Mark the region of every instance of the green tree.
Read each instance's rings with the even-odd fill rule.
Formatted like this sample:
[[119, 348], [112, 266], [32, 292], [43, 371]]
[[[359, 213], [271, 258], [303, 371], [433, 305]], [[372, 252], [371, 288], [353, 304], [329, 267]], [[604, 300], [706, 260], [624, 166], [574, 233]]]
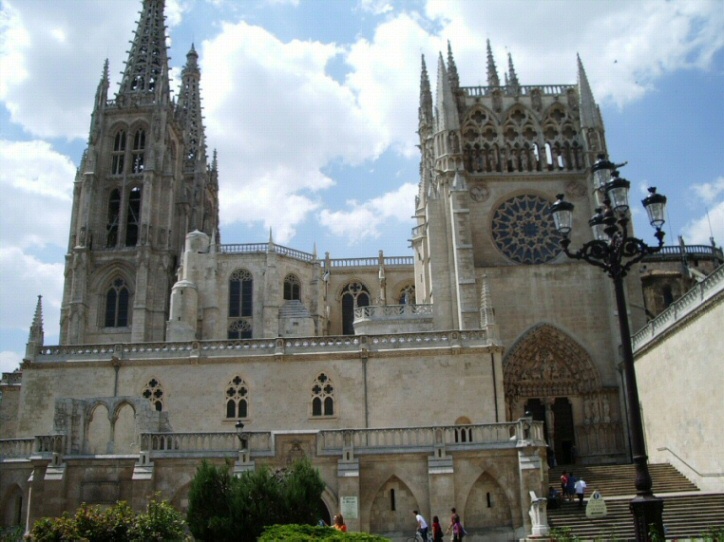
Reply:
[[190, 488], [187, 521], [192, 533], [197, 540], [232, 541], [255, 541], [261, 534], [266, 525], [298, 523], [316, 524], [320, 514], [320, 498], [325, 486], [318, 472], [307, 459], [294, 464], [288, 469], [273, 471], [267, 466], [243, 473], [237, 478], [232, 475], [230, 465], [215, 467], [205, 462], [200, 466]]

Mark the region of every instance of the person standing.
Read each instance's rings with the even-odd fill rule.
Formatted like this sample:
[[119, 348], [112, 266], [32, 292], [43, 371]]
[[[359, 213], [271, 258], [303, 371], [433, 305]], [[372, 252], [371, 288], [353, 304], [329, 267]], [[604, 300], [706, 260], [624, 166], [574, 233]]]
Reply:
[[560, 478], [561, 488], [561, 495], [563, 500], [568, 500], [567, 485], [568, 487], [568, 479], [569, 479], [567, 471], [564, 470]]
[[418, 529], [417, 529], [421, 536], [423, 541], [427, 542], [428, 525], [423, 516], [419, 512], [418, 510], [412, 510], [418, 525]]
[[342, 514], [339, 514], [334, 517], [334, 528], [339, 531], [343, 532], [347, 532], [347, 527], [344, 521]]
[[456, 542], [462, 541], [465, 532], [461, 522], [460, 517], [457, 513], [455, 506], [451, 510], [451, 516], [450, 523], [446, 531], [447, 532], [452, 531], [453, 536], [452, 540]]
[[433, 542], [443, 542], [443, 532], [439, 520], [438, 516], [433, 516], [432, 530]]
[[566, 494], [571, 501], [575, 500], [574, 494], [575, 496], [575, 487], [576, 479], [572, 471], [568, 474], [568, 480], [566, 490]]
[[583, 508], [583, 505], [585, 490], [587, 486], [586, 482], [582, 479], [578, 479], [575, 483], [575, 492], [579, 502], [578, 508]]

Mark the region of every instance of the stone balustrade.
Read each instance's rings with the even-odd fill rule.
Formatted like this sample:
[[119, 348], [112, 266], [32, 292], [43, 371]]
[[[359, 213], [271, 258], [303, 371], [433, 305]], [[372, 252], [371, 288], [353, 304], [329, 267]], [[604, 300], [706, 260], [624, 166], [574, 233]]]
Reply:
[[4, 461], [10, 459], [17, 459], [28, 458], [35, 450], [35, 438], [16, 438], [14, 439], [0, 439], [0, 461]]
[[702, 282], [697, 284], [640, 330], [633, 335], [632, 340], [633, 349], [635, 353], [650, 344], [660, 335], [678, 323], [686, 318], [700, 307], [724, 291], [724, 266], [720, 266]]
[[[310, 432], [316, 435], [317, 454], [321, 456], [336, 456], [352, 450], [357, 454], [378, 454], [424, 452], [432, 454], [436, 448], [444, 448], [451, 451], [460, 450], [475, 450], [517, 447], [520, 443], [526, 441], [543, 442], [543, 424], [529, 419], [522, 419], [515, 422], [445, 426], [394, 428], [324, 430]], [[236, 432], [179, 432], [165, 433], [154, 432], [140, 434], [140, 450], [149, 452], [151, 459], [161, 457], [207, 457], [211, 456], [234, 457], [239, 451], [241, 444], [239, 436]], [[0, 460], [28, 458], [36, 453], [63, 453], [66, 435], [43, 435], [30, 439], [0, 439]], [[249, 431], [241, 435], [250, 454], [257, 457], [272, 457], [275, 452], [275, 436], [289, 434], [284, 431]]]
[[422, 317], [428, 318], [433, 316], [433, 306], [430, 304], [408, 304], [404, 305], [374, 305], [354, 308], [354, 322], [366, 320], [384, 320], [404, 318], [405, 319], [416, 319]]
[[467, 96], [474, 97], [479, 97], [492, 95], [493, 91], [498, 90], [504, 95], [518, 95], [523, 96], [530, 95], [535, 90], [539, 90], [542, 95], [550, 95], [557, 96], [566, 94], [569, 89], [576, 89], [571, 85], [560, 85], [520, 85], [515, 89], [511, 86], [484, 86], [462, 87], [460, 88]]
[[114, 345], [43, 346], [32, 363], [52, 362], [111, 361], [112, 357], [124, 360], [186, 359], [192, 357], [220, 358], [234, 356], [295, 355], [363, 351], [387, 350], [392, 344], [397, 348], [414, 348], [419, 346], [458, 347], [482, 347], [490, 345], [485, 330], [471, 330], [438, 331], [373, 335], [339, 336], [208, 341], [141, 343]]

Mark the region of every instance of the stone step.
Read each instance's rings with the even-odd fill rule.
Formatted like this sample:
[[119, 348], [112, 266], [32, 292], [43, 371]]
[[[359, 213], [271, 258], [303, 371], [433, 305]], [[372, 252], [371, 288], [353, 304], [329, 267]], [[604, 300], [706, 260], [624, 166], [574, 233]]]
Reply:
[[[720, 534], [724, 533], [724, 494], [713, 494], [691, 493], [680, 495], [667, 495], [662, 497], [664, 502], [663, 520], [667, 538], [685, 538], [702, 537], [715, 530]], [[552, 529], [568, 529], [571, 536], [583, 539], [614, 540], [626, 540], [634, 537], [633, 522], [629, 507], [630, 498], [615, 498], [606, 501], [608, 515], [603, 518], [590, 519], [586, 517], [584, 509], [579, 509], [577, 503], [565, 503], [558, 509], [549, 509], [549, 523]]]
[[[550, 484], [557, 489], [560, 487], [560, 477], [563, 471], [573, 471], [576, 478], [581, 478], [587, 482], [587, 493], [597, 490], [605, 497], [621, 496], [634, 494], [635, 466], [630, 464], [622, 465], [586, 466], [560, 466], [549, 470], [549, 476]], [[653, 483], [653, 492], [657, 494], [661, 493], [698, 491], [697, 487], [670, 464], [650, 464], [649, 469]]]

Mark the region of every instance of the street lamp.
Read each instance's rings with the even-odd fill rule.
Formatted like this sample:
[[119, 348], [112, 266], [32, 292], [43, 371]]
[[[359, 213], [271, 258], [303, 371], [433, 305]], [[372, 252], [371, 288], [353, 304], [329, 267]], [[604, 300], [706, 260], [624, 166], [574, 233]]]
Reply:
[[585, 261], [602, 269], [613, 279], [621, 338], [628, 410], [628, 421], [631, 433], [631, 449], [636, 471], [636, 497], [630, 502], [630, 509], [633, 515], [637, 542], [649, 541], [649, 531], [655, 529], [660, 536], [664, 535], [662, 518], [663, 500], [653, 495], [651, 478], [647, 464], [647, 457], [641, 416], [623, 279], [634, 264], [642, 260], [646, 255], [658, 252], [663, 245], [664, 233], [661, 228], [664, 223], [666, 197], [657, 193], [655, 188], [649, 188], [650, 195], [642, 201], [658, 241], [658, 246], [649, 246], [642, 240], [629, 236], [628, 192], [630, 185], [629, 181], [619, 177], [617, 168], [626, 164], [615, 165], [600, 154], [592, 169], [596, 194], [600, 205], [589, 222], [594, 239], [586, 243], [576, 253], [569, 250], [574, 205], [558, 194], [557, 201], [550, 206], [549, 210], [561, 239], [560, 243], [566, 255], [571, 258]]

